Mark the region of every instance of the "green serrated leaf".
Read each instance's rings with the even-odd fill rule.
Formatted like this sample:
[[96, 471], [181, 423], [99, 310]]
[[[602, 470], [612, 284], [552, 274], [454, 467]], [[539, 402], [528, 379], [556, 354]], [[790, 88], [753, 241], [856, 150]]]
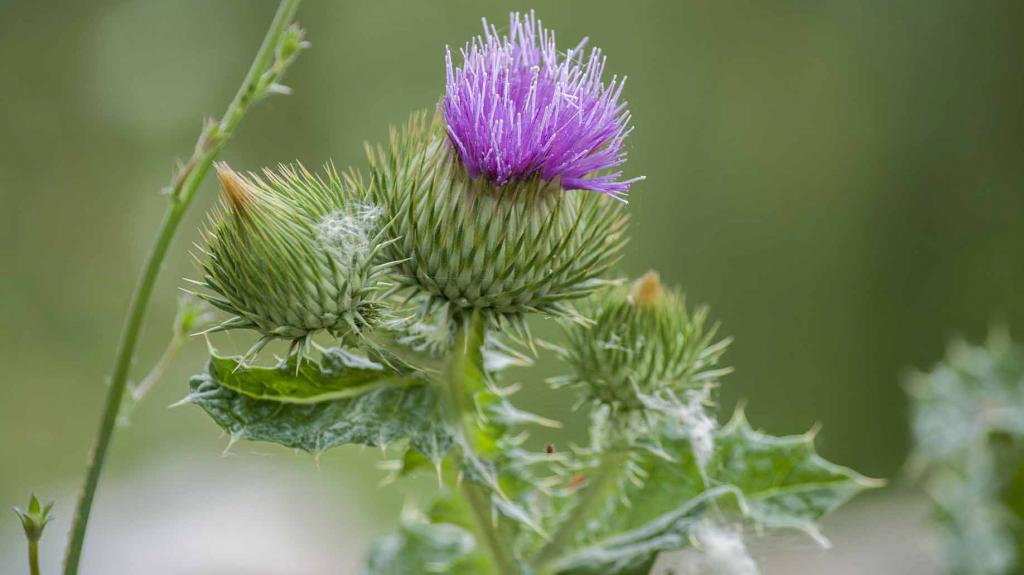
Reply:
[[878, 484], [844, 467], [829, 463], [814, 452], [812, 435], [773, 437], [753, 430], [739, 411], [730, 423], [715, 433], [714, 450], [703, 471], [695, 460], [688, 436], [667, 431], [658, 451], [635, 450], [624, 463], [611, 466], [620, 474], [601, 482], [601, 497], [585, 502], [594, 510], [575, 535], [568, 554], [553, 563], [556, 573], [590, 573], [623, 574], [646, 573], [658, 552], [688, 547], [691, 532], [707, 514], [746, 520], [763, 527], [800, 529], [823, 542], [815, 522], [862, 490]]
[[689, 539], [707, 513], [713, 509], [716, 502], [737, 497], [735, 491], [727, 488], [717, 488], [702, 493], [639, 528], [614, 535], [594, 544], [586, 546], [555, 562], [551, 570], [560, 575], [646, 575], [661, 551], [680, 549], [689, 545]]
[[[416, 377], [403, 377], [387, 371], [351, 367], [349, 359], [336, 350], [327, 352], [321, 365], [304, 366], [298, 377], [290, 370], [237, 367], [235, 360], [212, 357], [205, 373], [194, 376], [190, 381], [191, 393], [188, 399], [206, 411], [217, 424], [235, 439], [266, 441], [315, 453], [343, 444], [383, 446], [405, 439], [414, 448], [433, 461], [440, 461], [452, 446], [452, 438], [443, 413], [442, 400], [437, 390]], [[357, 376], [349, 379], [338, 374], [351, 374], [354, 369]], [[377, 380], [369, 380], [367, 372], [376, 373]], [[230, 375], [230, 386], [223, 378]]]
[[882, 481], [869, 479], [848, 468], [831, 463], [818, 455], [814, 449], [814, 433], [795, 436], [775, 437], [753, 430], [741, 411], [737, 411], [732, 420], [716, 434], [715, 450], [706, 472], [713, 483], [733, 486], [743, 494], [746, 514], [755, 522], [766, 527], [798, 528], [824, 543], [815, 522], [867, 488], [882, 486]]
[[275, 367], [245, 367], [240, 358], [211, 355], [207, 370], [210, 375], [218, 384], [249, 397], [286, 403], [307, 404], [346, 398], [353, 398], [384, 387], [422, 384], [414, 377], [397, 373], [371, 360], [340, 348], [333, 348], [324, 352], [321, 363], [303, 362], [298, 369], [292, 364], [285, 364]]

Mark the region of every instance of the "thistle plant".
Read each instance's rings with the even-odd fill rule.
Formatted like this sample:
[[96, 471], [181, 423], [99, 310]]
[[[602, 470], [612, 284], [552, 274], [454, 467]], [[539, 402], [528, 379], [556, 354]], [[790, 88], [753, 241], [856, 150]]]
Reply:
[[[711, 565], [742, 546], [741, 528], [798, 528], [824, 542], [816, 521], [874, 482], [815, 454], [812, 433], [779, 439], [754, 430], [739, 411], [723, 426], [715, 414], [715, 391], [730, 369], [722, 365], [728, 338], [719, 338], [706, 308], [688, 309], [679, 290], [664, 287], [655, 272], [630, 282], [611, 275], [626, 242], [627, 193], [643, 178], [622, 176], [631, 124], [623, 94], [624, 80], [605, 78], [603, 56], [585, 40], [562, 52], [553, 34], [532, 14], [511, 14], [507, 35], [488, 25], [455, 56], [447, 50], [445, 88], [434, 114], [419, 112], [383, 146], [370, 147], [367, 178], [356, 167], [342, 179], [331, 167], [320, 177], [297, 165], [243, 175], [217, 164], [223, 195], [197, 248], [200, 275], [193, 292], [225, 314], [209, 335], [228, 330], [253, 331], [251, 347], [238, 356], [211, 351], [205, 370], [191, 378], [184, 402], [197, 405], [234, 440], [266, 441], [316, 454], [339, 445], [391, 446], [394, 458], [383, 463], [395, 481], [425, 471], [439, 480], [433, 501], [404, 513], [397, 530], [369, 550], [367, 575], [432, 573], [524, 575], [647, 574], [659, 553], [692, 547], [707, 549]], [[157, 270], [188, 200], [247, 105], [272, 89], [302, 44], [301, 33], [287, 26], [296, 3], [284, 2], [236, 103], [191, 164], [150, 260], [134, 303], [97, 444], [98, 462], [91, 466], [69, 550], [66, 573], [75, 573], [93, 493], [127, 379], [127, 370]], [[555, 350], [565, 367], [550, 383], [576, 391], [576, 409], [590, 423], [586, 445], [560, 449], [533, 445], [529, 432], [561, 423], [515, 407], [514, 366], [528, 362], [538, 347]], [[564, 326], [564, 341], [535, 346], [526, 325], [531, 317], [555, 319]], [[276, 339], [288, 341], [291, 351], [283, 361], [269, 361], [264, 346]]]
[[986, 345], [975, 346], [962, 342], [952, 344], [943, 361], [928, 373], [916, 373], [909, 379], [907, 387], [912, 401], [912, 427], [916, 444], [910, 467], [921, 481], [935, 504], [935, 519], [941, 535], [950, 574], [1007, 575], [1024, 570], [1024, 350], [1011, 342], [1008, 334], [996, 331], [991, 334]]
[[[418, 113], [383, 146], [369, 148], [369, 179], [354, 173], [345, 180], [272, 175], [240, 181], [224, 170], [227, 201], [209, 232], [204, 278], [211, 303], [231, 314], [222, 328], [244, 327], [260, 332], [255, 347], [243, 356], [212, 355], [205, 371], [193, 377], [185, 401], [198, 405], [233, 438], [273, 442], [317, 454], [344, 443], [394, 447], [398, 457], [384, 463], [394, 481], [424, 471], [439, 478], [436, 499], [403, 515], [398, 531], [372, 547], [365, 573], [627, 574], [648, 572], [658, 553], [697, 545], [721, 560], [722, 549], [742, 549], [738, 527], [799, 528], [824, 542], [815, 521], [873, 482], [814, 453], [813, 434], [778, 439], [755, 431], [739, 412], [723, 427], [714, 415], [715, 390], [730, 369], [721, 364], [729, 339], [717, 337], [705, 307], [690, 311], [678, 290], [665, 287], [654, 272], [630, 283], [608, 276], [626, 241], [626, 193], [639, 179], [621, 177], [629, 121], [619, 80], [604, 81], [600, 51], [557, 50], [554, 35], [532, 15], [512, 15], [506, 37], [489, 26], [462, 50], [460, 63], [446, 53], [447, 83], [436, 114]], [[518, 384], [508, 382], [510, 367], [532, 354], [526, 324], [529, 317], [554, 317], [564, 325], [565, 343], [546, 342], [565, 363], [566, 372], [551, 383], [577, 391], [577, 408], [591, 421], [587, 446], [561, 450], [532, 447], [529, 430], [560, 423], [514, 406]], [[316, 231], [327, 213], [358, 213], [360, 206], [380, 206], [379, 222], [358, 237], [359, 265], [333, 257]], [[308, 340], [317, 331], [353, 333], [305, 365], [271, 362], [261, 367], [254, 354], [268, 337]], [[358, 298], [322, 299], [343, 291], [347, 281], [367, 288]], [[361, 280], [338, 280], [337, 270]]]

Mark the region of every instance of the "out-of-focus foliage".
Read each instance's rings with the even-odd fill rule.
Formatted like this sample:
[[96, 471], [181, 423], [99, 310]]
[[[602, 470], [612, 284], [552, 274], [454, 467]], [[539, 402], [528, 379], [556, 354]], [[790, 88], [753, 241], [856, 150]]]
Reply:
[[962, 342], [952, 343], [945, 359], [930, 372], [913, 375], [908, 385], [913, 411], [913, 428], [916, 445], [912, 461], [917, 471], [925, 474], [924, 485], [935, 501], [937, 520], [944, 537], [944, 544], [951, 572], [960, 575], [1011, 575], [1024, 570], [1024, 349], [1012, 343], [1006, 333], [994, 333], [985, 346], [972, 346]]
[[470, 575], [481, 573], [482, 566], [476, 555], [472, 554], [475, 544], [472, 534], [462, 527], [444, 523], [428, 523], [420, 517], [404, 518], [398, 531], [379, 540], [374, 546], [364, 575], [407, 575], [421, 573], [444, 573], [454, 575]]

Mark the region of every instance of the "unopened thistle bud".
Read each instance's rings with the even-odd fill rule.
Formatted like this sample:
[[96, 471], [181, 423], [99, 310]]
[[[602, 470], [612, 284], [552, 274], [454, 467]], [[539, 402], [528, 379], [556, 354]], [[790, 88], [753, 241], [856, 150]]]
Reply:
[[276, 171], [265, 169], [262, 175], [240, 175], [222, 163], [216, 166], [223, 190], [222, 207], [212, 217], [206, 234], [208, 258], [200, 262], [204, 286], [210, 292], [197, 295], [233, 316], [215, 329], [254, 329], [263, 336], [249, 353], [254, 353], [274, 338], [291, 339], [294, 345], [305, 344], [311, 335], [322, 330], [338, 337], [361, 330], [380, 316], [382, 279], [389, 265], [377, 262], [383, 223], [380, 209], [364, 200], [352, 182], [343, 182], [332, 168], [324, 179], [300, 167], [282, 166]]
[[688, 313], [682, 296], [675, 291], [666, 289], [655, 272], [650, 272], [629, 286], [617, 286], [598, 295], [580, 310], [592, 320], [592, 325], [573, 325], [568, 328], [564, 357], [573, 370], [572, 374], [556, 381], [578, 387], [584, 396], [618, 410], [638, 409], [654, 400], [675, 400], [686, 391], [705, 388], [709, 382], [729, 371], [715, 368], [729, 340], [714, 342], [716, 328], [706, 329], [707, 308], [699, 308], [692, 314]]
[[554, 33], [544, 29], [531, 13], [528, 17], [512, 14], [508, 36], [501, 36], [485, 23], [484, 34], [462, 48], [462, 67], [453, 66], [451, 52], [447, 53], [447, 91], [432, 122], [427, 114], [415, 115], [402, 132], [393, 132], [389, 148], [370, 152], [373, 190], [394, 226], [387, 234], [396, 241], [389, 249], [390, 258], [402, 261], [398, 280], [458, 309], [476, 308], [500, 317], [520, 316], [526, 312], [566, 313], [565, 301], [586, 296], [602, 283], [600, 277], [616, 260], [623, 244], [626, 221], [619, 201], [636, 179], [623, 180], [616, 168], [626, 160], [622, 144], [630, 130], [626, 105], [618, 100], [623, 84], [614, 78], [609, 85], [602, 82], [603, 60], [597, 49], [583, 58], [583, 43], [566, 53], [556, 51]]

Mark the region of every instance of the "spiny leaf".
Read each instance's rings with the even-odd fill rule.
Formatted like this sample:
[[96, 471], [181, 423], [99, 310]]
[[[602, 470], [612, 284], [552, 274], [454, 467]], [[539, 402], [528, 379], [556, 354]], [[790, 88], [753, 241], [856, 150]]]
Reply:
[[743, 494], [747, 515], [758, 524], [768, 527], [788, 527], [802, 530], [824, 543], [815, 522], [841, 505], [866, 488], [882, 486], [882, 481], [869, 479], [848, 468], [831, 463], [818, 455], [815, 450], [812, 433], [797, 436], [775, 437], [753, 430], [741, 411], [737, 410], [732, 420], [716, 435], [714, 452], [707, 473], [713, 483], [734, 486]]
[[416, 385], [423, 383], [412, 376], [406, 376], [386, 370], [384, 366], [340, 348], [333, 348], [326, 351], [319, 365], [304, 361], [297, 369], [292, 362], [275, 367], [245, 367], [240, 364], [240, 359], [211, 354], [208, 370], [210, 376], [222, 386], [255, 399], [263, 399], [286, 403], [307, 404], [359, 396], [387, 386]]
[[823, 542], [815, 522], [864, 489], [878, 484], [846, 468], [831, 463], [815, 454], [812, 435], [773, 437], [753, 430], [739, 411], [731, 422], [715, 433], [714, 450], [703, 471], [695, 460], [689, 438], [677, 430], [667, 429], [662, 439], [660, 452], [635, 451], [622, 469], [622, 476], [607, 488], [591, 517], [575, 536], [570, 554], [555, 562], [561, 573], [623, 574], [644, 573], [659, 552], [688, 546], [691, 532], [707, 514], [744, 519], [762, 527], [800, 529]]
[[560, 575], [646, 575], [661, 551], [679, 549], [687, 546], [691, 535], [700, 525], [702, 517], [712, 509], [715, 502], [737, 494], [726, 487], [703, 492], [654, 520], [636, 529], [617, 534], [598, 543], [584, 547], [554, 563], [553, 570]]
[[[205, 373], [193, 376], [190, 382], [191, 394], [187, 399], [203, 408], [218, 425], [236, 439], [267, 441], [315, 453], [343, 444], [384, 446], [403, 439], [433, 461], [440, 461], [451, 447], [452, 439], [444, 418], [441, 397], [435, 388], [412, 376], [403, 376], [389, 370], [351, 367], [351, 357], [337, 350], [326, 351], [322, 365], [309, 367], [296, 376], [292, 368], [278, 369], [237, 367], [237, 361], [213, 356]], [[367, 372], [377, 373], [377, 380], [370, 380]], [[230, 374], [230, 386], [221, 378]]]

